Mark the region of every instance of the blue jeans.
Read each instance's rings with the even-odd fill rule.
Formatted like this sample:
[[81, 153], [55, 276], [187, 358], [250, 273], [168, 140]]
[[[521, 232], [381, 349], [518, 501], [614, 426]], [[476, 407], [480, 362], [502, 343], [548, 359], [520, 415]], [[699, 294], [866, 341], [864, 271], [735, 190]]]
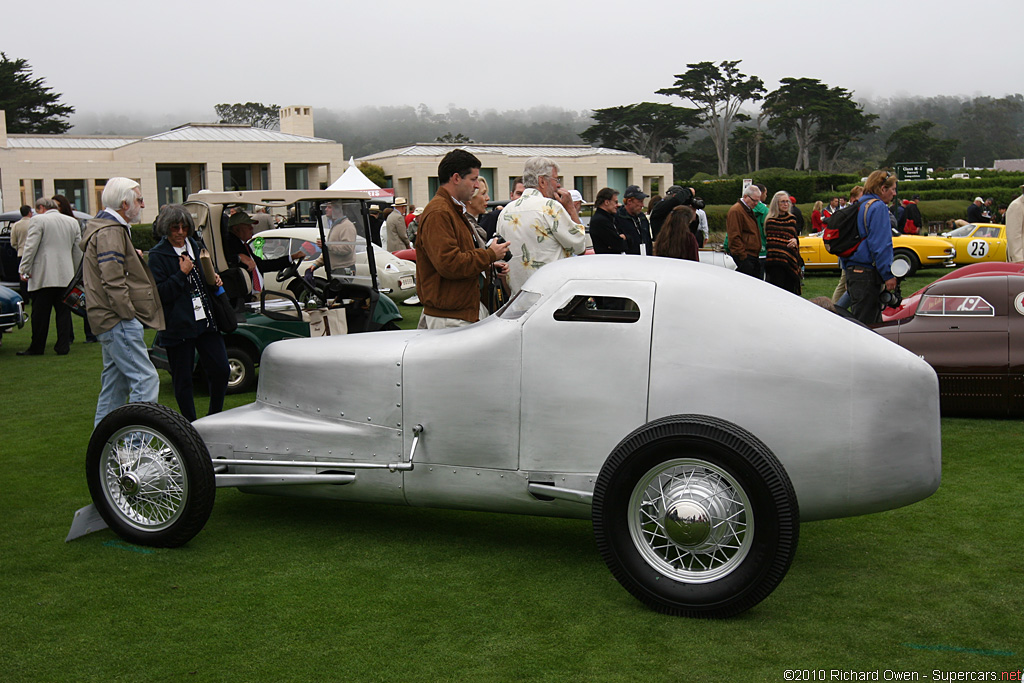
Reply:
[[101, 386], [94, 423], [95, 427], [108, 413], [127, 402], [157, 402], [159, 394], [159, 378], [155, 368], [149, 358], [144, 340], [144, 327], [137, 319], [119, 321], [113, 328], [97, 335], [102, 347], [103, 367], [101, 378]]

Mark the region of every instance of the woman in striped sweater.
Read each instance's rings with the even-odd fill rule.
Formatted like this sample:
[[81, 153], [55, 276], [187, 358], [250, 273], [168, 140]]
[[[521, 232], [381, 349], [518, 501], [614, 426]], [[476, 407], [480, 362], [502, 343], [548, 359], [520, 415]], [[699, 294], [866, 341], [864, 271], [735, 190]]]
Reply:
[[772, 198], [764, 226], [767, 245], [766, 278], [768, 282], [793, 293], [799, 295], [801, 291], [799, 244], [796, 229], [796, 218], [790, 213], [791, 201], [787, 191], [779, 191]]

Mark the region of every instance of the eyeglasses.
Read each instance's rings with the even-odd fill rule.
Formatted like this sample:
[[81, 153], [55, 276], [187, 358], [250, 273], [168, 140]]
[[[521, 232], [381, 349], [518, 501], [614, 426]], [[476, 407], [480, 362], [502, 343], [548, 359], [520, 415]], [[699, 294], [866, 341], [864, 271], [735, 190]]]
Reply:
[[177, 231], [188, 232], [188, 226], [181, 224], [176, 224], [178, 225], [173, 225], [168, 228], [168, 232], [172, 233]]

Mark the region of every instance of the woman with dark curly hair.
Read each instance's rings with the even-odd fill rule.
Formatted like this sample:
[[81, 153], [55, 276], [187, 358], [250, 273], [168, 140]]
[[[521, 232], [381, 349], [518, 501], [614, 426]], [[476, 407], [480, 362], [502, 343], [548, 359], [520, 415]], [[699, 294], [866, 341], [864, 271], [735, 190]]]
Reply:
[[695, 216], [694, 210], [690, 206], [682, 205], [673, 208], [663, 223], [653, 246], [655, 256], [660, 256], [695, 261], [699, 261], [699, 248], [695, 237], [689, 226]]
[[[166, 350], [175, 396], [181, 414], [192, 422], [197, 418], [193, 397], [193, 366], [197, 352], [209, 385], [210, 401], [208, 414], [220, 412], [223, 408], [229, 376], [229, 365], [224, 341], [214, 321], [211, 297], [204, 282], [198, 262], [202, 245], [194, 237], [194, 222], [188, 211], [180, 203], [162, 206], [154, 224], [154, 234], [164, 237], [149, 253], [149, 263], [164, 310], [166, 328], [157, 334], [156, 342]], [[220, 276], [216, 275], [216, 286], [221, 286]]]
[[765, 221], [765, 234], [767, 243], [766, 278], [768, 282], [795, 294], [801, 294], [799, 243], [796, 228], [796, 218], [791, 212], [791, 199], [786, 191], [779, 191], [772, 198]]

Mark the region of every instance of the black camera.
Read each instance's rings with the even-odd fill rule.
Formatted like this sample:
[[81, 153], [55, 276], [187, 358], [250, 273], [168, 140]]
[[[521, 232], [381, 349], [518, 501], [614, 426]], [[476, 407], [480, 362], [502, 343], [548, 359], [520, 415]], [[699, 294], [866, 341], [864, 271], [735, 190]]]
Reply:
[[879, 295], [879, 300], [882, 308], [895, 308], [899, 307], [903, 300], [900, 289], [899, 284], [897, 284], [896, 288], [891, 291], [883, 289]]
[[676, 197], [679, 205], [689, 206], [696, 210], [705, 208], [705, 203], [703, 199], [694, 195], [690, 189], [678, 186], [673, 186], [667, 191], [667, 195]]
[[[496, 243], [505, 243], [508, 241], [500, 235], [496, 233], [493, 238]], [[513, 256], [511, 251], [506, 251], [505, 255], [502, 258], [503, 261], [508, 262], [512, 260]]]

